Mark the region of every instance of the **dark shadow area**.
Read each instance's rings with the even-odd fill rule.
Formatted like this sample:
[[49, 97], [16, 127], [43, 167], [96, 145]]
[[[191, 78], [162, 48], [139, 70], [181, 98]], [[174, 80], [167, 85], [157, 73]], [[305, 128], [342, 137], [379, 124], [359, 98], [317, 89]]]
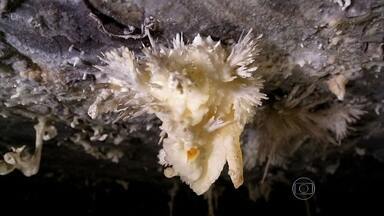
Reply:
[[[89, 215], [98, 214], [112, 215], [122, 213], [128, 215], [169, 215], [170, 187], [154, 183], [129, 181], [124, 184], [119, 181], [106, 180], [102, 178], [88, 177], [86, 172], [73, 176], [68, 176], [43, 168], [37, 176], [27, 178], [16, 172], [0, 178], [1, 191], [0, 202], [2, 207], [2, 214], [10, 213], [25, 214], [85, 214]], [[312, 178], [316, 185], [316, 191], [314, 196], [306, 201], [297, 200], [292, 194], [290, 185], [279, 183], [273, 184], [269, 200], [260, 199], [254, 202], [249, 199], [247, 187], [243, 186], [237, 190], [233, 189], [229, 182], [222, 180], [217, 182], [215, 188], [220, 188], [215, 215], [350, 215], [365, 215], [370, 212], [382, 213], [380, 195], [384, 193], [384, 165], [371, 157], [356, 157], [346, 156], [341, 160], [339, 169], [332, 175]], [[179, 185], [179, 189], [176, 191], [173, 204], [173, 215], [208, 215], [208, 204], [204, 196], [196, 196], [186, 185]]]

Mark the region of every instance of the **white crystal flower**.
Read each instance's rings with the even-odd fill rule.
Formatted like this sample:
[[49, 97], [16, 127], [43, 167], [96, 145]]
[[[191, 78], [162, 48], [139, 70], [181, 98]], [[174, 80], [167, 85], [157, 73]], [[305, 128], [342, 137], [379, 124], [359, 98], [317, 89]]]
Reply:
[[237, 43], [230, 47], [222, 46], [220, 42], [215, 42], [209, 37], [205, 38], [197, 35], [191, 44], [185, 44], [181, 35], [177, 35], [173, 42], [173, 48], [168, 48], [152, 44], [151, 48], [144, 48], [145, 57], [140, 61], [136, 60], [133, 53], [126, 48], [117, 49], [106, 54], [104, 60], [108, 65], [99, 67], [102, 71], [106, 72], [111, 82], [117, 85], [122, 89], [128, 88], [134, 95], [131, 100], [143, 102], [142, 108], [150, 113], [154, 113], [163, 123], [161, 128], [167, 137], [163, 139], [163, 148], [159, 155], [160, 163], [166, 167], [165, 172], [166, 176], [170, 177], [178, 175], [185, 182], [198, 194], [206, 192], [219, 176], [225, 164], [228, 163], [230, 177], [235, 187], [239, 187], [243, 182], [243, 167], [242, 154], [240, 146], [240, 136], [246, 123], [252, 116], [256, 106], [261, 105], [261, 100], [267, 97], [259, 91], [262, 87], [262, 82], [256, 74], [257, 67], [254, 66], [254, 60], [258, 50], [250, 32]]

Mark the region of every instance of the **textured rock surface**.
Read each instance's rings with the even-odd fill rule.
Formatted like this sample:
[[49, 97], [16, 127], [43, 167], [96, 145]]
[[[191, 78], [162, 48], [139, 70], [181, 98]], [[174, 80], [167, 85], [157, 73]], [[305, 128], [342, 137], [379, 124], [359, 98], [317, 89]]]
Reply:
[[[342, 154], [356, 155], [355, 145], [359, 146], [358, 153], [366, 149], [367, 157], [373, 156], [381, 161], [384, 157], [384, 146], [377, 141], [382, 135], [384, 92], [383, 72], [384, 2], [372, 0], [356, 0], [344, 11], [332, 1], [318, 0], [311, 1], [303, 0], [255, 0], [251, 1], [213, 0], [192, 1], [184, 0], [120, 0], [116, 1], [90, 0], [59, 0], [23, 1], [3, 0], [0, 4], [0, 115], [0, 150], [2, 154], [11, 146], [26, 145], [33, 148], [35, 116], [46, 115], [54, 122], [59, 135], [44, 146], [42, 162], [43, 170], [51, 170], [68, 175], [84, 175], [114, 179], [153, 181], [164, 181], [164, 185], [170, 186], [171, 181], [165, 179], [157, 162], [159, 131], [158, 127], [161, 123], [154, 117], [148, 115], [135, 120], [113, 122], [113, 113], [92, 121], [87, 114], [88, 107], [95, 100], [97, 91], [93, 91], [96, 70], [93, 66], [101, 63], [97, 57], [103, 52], [125, 45], [139, 54], [143, 43], [148, 45], [148, 39], [144, 34], [142, 26], [152, 24], [150, 29], [155, 40], [167, 46], [176, 33], [183, 32], [186, 39], [190, 40], [198, 33], [209, 35], [228, 44], [238, 39], [241, 33], [252, 28], [256, 35], [263, 34], [263, 50], [261, 70], [287, 73], [297, 70], [316, 75], [343, 74], [350, 79], [347, 87], [346, 100], [364, 100], [366, 115], [355, 125], [356, 130], [340, 147], [330, 148], [322, 159], [315, 159], [311, 165], [300, 161], [286, 171], [296, 176], [311, 169], [320, 174]], [[256, 181], [261, 178], [260, 167], [246, 175], [246, 181]], [[126, 40], [128, 34], [134, 37]]]

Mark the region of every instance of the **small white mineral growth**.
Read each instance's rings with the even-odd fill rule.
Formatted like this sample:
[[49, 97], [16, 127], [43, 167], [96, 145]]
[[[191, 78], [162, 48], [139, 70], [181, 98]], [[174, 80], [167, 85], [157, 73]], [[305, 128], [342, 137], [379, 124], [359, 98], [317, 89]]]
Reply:
[[329, 92], [322, 92], [323, 84], [317, 79], [305, 84], [297, 84], [288, 92], [287, 96], [277, 99], [266, 105], [255, 114], [254, 128], [249, 128], [245, 137], [245, 143], [243, 147], [246, 165], [247, 170], [258, 164], [266, 164], [266, 170], [268, 170], [268, 165], [282, 165], [291, 156], [296, 152], [301, 145], [305, 144], [307, 140], [311, 140], [311, 143], [324, 147], [330, 144], [339, 145], [351, 130], [351, 124], [357, 121], [365, 112], [361, 104], [348, 101], [340, 102], [329, 96]]
[[37, 174], [39, 170], [40, 164], [43, 145], [43, 140], [44, 136], [50, 133], [54, 133], [52, 128], [48, 127], [49, 128], [47, 131], [46, 121], [46, 117], [38, 117], [39, 122], [34, 126], [36, 133], [35, 150], [32, 155], [25, 151], [25, 146], [17, 148], [12, 148], [12, 151], [7, 153], [3, 156], [4, 162], [0, 160], [0, 175], [4, 175], [9, 173], [15, 169], [20, 170], [24, 175], [28, 177]]
[[344, 75], [340, 74], [334, 76], [326, 82], [330, 91], [335, 95], [337, 96], [338, 100], [342, 101], [344, 98], [346, 90], [345, 87], [348, 81]]
[[351, 0], [333, 0], [333, 2], [337, 3], [341, 8], [342, 6], [342, 9], [343, 11], [347, 9], [352, 3]]
[[119, 163], [119, 161], [124, 155], [124, 154], [121, 150], [117, 149], [112, 149], [108, 151], [106, 155], [106, 158], [110, 159], [111, 161], [115, 163]]
[[179, 33], [173, 41], [173, 48], [168, 48], [152, 44], [151, 48], [144, 48], [145, 57], [140, 62], [135, 57], [133, 53], [126, 48], [122, 48], [106, 53], [103, 59], [107, 65], [97, 67], [107, 74], [110, 83], [126, 90], [128, 88], [134, 95], [131, 100], [135, 104], [142, 100], [141, 111], [153, 113], [162, 121], [161, 129], [168, 135], [163, 141], [163, 148], [159, 156], [161, 164], [167, 168], [163, 171], [167, 177], [178, 175], [185, 182], [198, 194], [206, 192], [219, 176], [225, 164], [228, 163], [230, 177], [235, 187], [239, 187], [243, 182], [243, 167], [242, 154], [240, 146], [240, 136], [246, 123], [253, 115], [255, 107], [261, 105], [261, 100], [267, 97], [259, 91], [262, 87], [262, 82], [256, 73], [257, 68], [254, 64], [255, 57], [259, 52], [250, 32], [229, 48], [208, 38], [197, 35], [191, 44], [185, 44]]

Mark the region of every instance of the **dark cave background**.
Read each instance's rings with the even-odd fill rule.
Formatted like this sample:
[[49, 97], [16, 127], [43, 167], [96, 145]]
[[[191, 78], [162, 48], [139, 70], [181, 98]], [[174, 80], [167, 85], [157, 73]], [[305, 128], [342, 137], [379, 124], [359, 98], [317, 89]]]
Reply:
[[[15, 172], [5, 177], [0, 178], [1, 192], [0, 197], [1, 209], [2, 214], [53, 214], [58, 215], [65, 214], [146, 215], [170, 215], [169, 197], [169, 188], [158, 182], [154, 179], [150, 182], [130, 181], [126, 190], [120, 185], [113, 181], [95, 176], [90, 176], [85, 173], [79, 173], [75, 176], [59, 177], [56, 173], [43, 165], [40, 174], [27, 179], [19, 173]], [[298, 200], [293, 196], [290, 185], [279, 183], [274, 184], [268, 201], [262, 198], [256, 201], [249, 200], [248, 191], [243, 185], [236, 191], [229, 182], [220, 180], [216, 183], [216, 187], [225, 187], [218, 199], [218, 206], [214, 211], [215, 215], [349, 215], [376, 215], [382, 212], [382, 201], [384, 174], [378, 170], [384, 170], [384, 165], [373, 158], [367, 157], [362, 158], [345, 156], [342, 160], [338, 170], [335, 174], [312, 179], [316, 186], [316, 191], [313, 197], [306, 201]], [[196, 196], [185, 184], [180, 184], [173, 203], [173, 215], [208, 215], [207, 200], [202, 196]]]

